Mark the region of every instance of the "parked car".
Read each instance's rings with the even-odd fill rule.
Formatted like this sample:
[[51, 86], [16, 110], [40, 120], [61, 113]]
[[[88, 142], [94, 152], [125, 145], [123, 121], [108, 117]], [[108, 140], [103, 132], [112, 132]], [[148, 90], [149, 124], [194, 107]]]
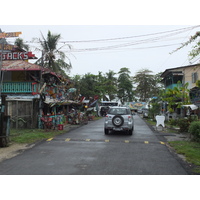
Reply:
[[149, 112], [150, 111], [146, 108], [141, 109], [144, 111], [142, 112], [143, 118], [148, 118]]
[[142, 114], [143, 110], [142, 112], [142, 109], [138, 109], [137, 112], [138, 114]]
[[128, 133], [130, 135], [132, 135], [134, 128], [134, 121], [133, 116], [131, 112], [130, 108], [124, 107], [111, 107], [108, 111], [107, 116], [106, 114], [104, 125], [104, 132], [106, 135], [109, 134], [109, 131], [124, 131]]

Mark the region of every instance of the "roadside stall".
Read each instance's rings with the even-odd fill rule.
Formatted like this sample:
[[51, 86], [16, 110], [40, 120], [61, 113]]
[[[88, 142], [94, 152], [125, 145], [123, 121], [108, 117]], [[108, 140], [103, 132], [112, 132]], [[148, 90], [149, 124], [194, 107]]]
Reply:
[[49, 129], [54, 129], [63, 130], [64, 125], [69, 124], [73, 124], [73, 125], [82, 123], [83, 121], [87, 121], [85, 118], [85, 107], [84, 103], [74, 101], [70, 100], [66, 101], [59, 101], [55, 99], [46, 99], [43, 106], [43, 111], [41, 115], [39, 115], [38, 120], [39, 128], [43, 128], [47, 127]]

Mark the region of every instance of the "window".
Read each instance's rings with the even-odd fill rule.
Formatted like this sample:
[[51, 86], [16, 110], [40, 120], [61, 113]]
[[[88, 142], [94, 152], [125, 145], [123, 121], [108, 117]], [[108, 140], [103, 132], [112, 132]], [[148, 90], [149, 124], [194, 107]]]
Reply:
[[198, 73], [196, 72], [194, 73], [192, 73], [192, 83], [196, 83], [196, 82], [198, 79]]
[[124, 115], [131, 114], [131, 113], [130, 109], [122, 108], [111, 108], [108, 112], [108, 114], [117, 115]]

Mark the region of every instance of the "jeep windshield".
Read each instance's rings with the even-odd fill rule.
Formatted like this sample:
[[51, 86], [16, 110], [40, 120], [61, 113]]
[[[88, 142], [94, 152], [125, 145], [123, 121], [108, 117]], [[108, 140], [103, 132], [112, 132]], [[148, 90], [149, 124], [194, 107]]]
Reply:
[[127, 115], [131, 114], [130, 110], [125, 108], [110, 108], [108, 112], [108, 114], [115, 115]]

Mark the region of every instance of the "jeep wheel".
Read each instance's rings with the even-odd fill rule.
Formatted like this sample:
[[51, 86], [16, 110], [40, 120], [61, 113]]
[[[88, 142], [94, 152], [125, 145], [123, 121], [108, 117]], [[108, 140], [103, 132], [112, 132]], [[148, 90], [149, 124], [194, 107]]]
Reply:
[[128, 132], [129, 135], [132, 135], [133, 133], [133, 129], [130, 129]]
[[109, 130], [108, 129], [104, 129], [105, 136], [106, 135], [108, 135], [109, 134]]
[[124, 121], [123, 117], [119, 115], [117, 115], [113, 117], [112, 122], [114, 126], [119, 127], [123, 125]]

